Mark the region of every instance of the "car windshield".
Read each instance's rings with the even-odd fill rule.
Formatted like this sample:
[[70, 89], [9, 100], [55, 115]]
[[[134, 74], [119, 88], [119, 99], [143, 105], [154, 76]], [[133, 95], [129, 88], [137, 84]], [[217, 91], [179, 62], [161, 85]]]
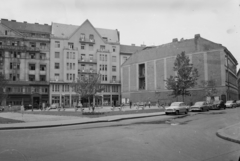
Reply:
[[227, 101], [226, 103], [233, 103], [232, 99], [231, 101]]
[[203, 105], [205, 103], [203, 102], [197, 102], [193, 105]]
[[178, 106], [183, 102], [174, 102], [170, 105], [173, 106]]

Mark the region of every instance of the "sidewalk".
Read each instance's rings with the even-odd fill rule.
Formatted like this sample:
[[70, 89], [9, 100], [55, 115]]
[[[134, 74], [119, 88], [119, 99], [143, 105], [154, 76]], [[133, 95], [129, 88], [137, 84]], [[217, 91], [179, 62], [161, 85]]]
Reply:
[[[96, 118], [79, 117], [71, 116], [57, 116], [49, 115], [31, 114], [31, 111], [24, 111], [26, 112], [22, 115], [21, 113], [17, 113], [9, 112], [0, 113], [0, 117], [7, 118], [24, 121], [24, 123], [22, 123], [0, 124], [0, 130], [15, 129], [20, 129], [41, 128], [53, 127], [62, 126], [72, 125], [83, 124], [96, 123], [103, 122], [109, 122], [130, 119], [147, 117], [160, 116], [166, 113], [162, 112], [148, 113], [133, 114], [119, 115], [107, 116]], [[101, 112], [108, 112], [112, 111], [110, 107], [105, 108], [104, 106], [104, 108], [100, 108], [96, 109], [96, 111]], [[135, 109], [124, 108], [123, 110], [127, 111], [132, 110], [137, 110]], [[150, 109], [158, 109], [160, 108], [152, 106]], [[67, 109], [64, 111], [74, 111], [74, 109]], [[57, 109], [53, 109], [55, 110], [50, 110], [53, 111], [57, 111]], [[146, 107], [145, 110], [149, 109], [150, 108]], [[88, 112], [88, 109], [86, 109], [86, 112]], [[81, 111], [76, 111], [79, 112]]]
[[221, 129], [217, 131], [216, 135], [221, 138], [226, 140], [240, 144], [240, 123], [236, 124], [235, 124], [231, 126]]

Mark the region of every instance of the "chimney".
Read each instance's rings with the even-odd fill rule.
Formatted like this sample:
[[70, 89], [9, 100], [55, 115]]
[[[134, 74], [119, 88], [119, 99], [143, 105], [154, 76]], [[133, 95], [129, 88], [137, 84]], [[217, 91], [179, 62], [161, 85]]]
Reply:
[[195, 39], [198, 39], [200, 36], [200, 34], [195, 34]]
[[47, 26], [49, 25], [47, 24], [43, 24]]
[[0, 20], [8, 21], [8, 19], [2, 19]]
[[34, 24], [38, 24], [40, 23], [36, 23]]
[[25, 20], [24, 23], [27, 23]]
[[174, 42], [178, 42], [178, 40], [179, 39], [175, 38], [171, 41]]
[[16, 22], [16, 20], [11, 20], [12, 22]]
[[141, 47], [146, 47], [146, 45], [144, 44], [142, 44]]
[[131, 44], [131, 46], [135, 46], [135, 44]]

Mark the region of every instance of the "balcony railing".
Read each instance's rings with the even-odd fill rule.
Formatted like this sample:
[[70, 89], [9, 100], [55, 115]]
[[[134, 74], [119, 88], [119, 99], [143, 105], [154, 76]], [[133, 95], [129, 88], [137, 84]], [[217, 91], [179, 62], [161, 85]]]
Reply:
[[95, 39], [89, 39], [85, 38], [81, 38], [79, 39], [80, 43], [87, 43], [94, 44], [95, 43]]
[[97, 70], [95, 69], [78, 69], [78, 73], [97, 73]]
[[73, 50], [77, 51], [79, 49], [77, 47], [73, 48], [68, 47], [64, 47], [63, 51], [64, 50]]
[[97, 49], [97, 52], [108, 53], [110, 53], [110, 50], [104, 49]]
[[110, 83], [114, 83], [119, 84], [122, 82], [119, 80], [110, 80]]
[[83, 63], [83, 62], [90, 63], [97, 63], [97, 60], [95, 59], [89, 59], [85, 58], [83, 59], [79, 59], [78, 62]]
[[4, 45], [0, 45], [0, 49], [8, 50], [12, 50], [25, 51], [26, 49], [26, 47], [24, 46], [18, 46]]

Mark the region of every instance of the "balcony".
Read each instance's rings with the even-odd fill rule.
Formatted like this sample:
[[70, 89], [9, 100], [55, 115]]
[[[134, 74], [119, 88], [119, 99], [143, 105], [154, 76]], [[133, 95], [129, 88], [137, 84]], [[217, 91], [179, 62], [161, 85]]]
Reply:
[[0, 49], [7, 50], [21, 51], [25, 51], [26, 49], [26, 47], [24, 46], [18, 46], [4, 45], [0, 45]]
[[78, 61], [79, 63], [83, 63], [96, 64], [97, 62], [97, 60], [96, 59], [92, 59], [82, 58], [84, 59], [79, 59]]
[[12, 58], [10, 59], [12, 63], [13, 62], [20, 63], [20, 57], [18, 58]]
[[95, 69], [78, 69], [78, 73], [97, 73], [97, 70]]
[[110, 50], [104, 49], [97, 49], [97, 52], [106, 53], [110, 53]]
[[26, 50], [32, 52], [30, 51], [36, 52], [40, 52], [40, 49], [36, 47], [26, 47]]
[[110, 80], [110, 83], [115, 84], [120, 84], [122, 82], [119, 80]]
[[79, 49], [76, 47], [74, 48], [64, 47], [63, 50], [72, 50], [77, 51]]
[[80, 43], [94, 44], [95, 43], [95, 39], [89, 39], [85, 38], [81, 38], [79, 39]]

